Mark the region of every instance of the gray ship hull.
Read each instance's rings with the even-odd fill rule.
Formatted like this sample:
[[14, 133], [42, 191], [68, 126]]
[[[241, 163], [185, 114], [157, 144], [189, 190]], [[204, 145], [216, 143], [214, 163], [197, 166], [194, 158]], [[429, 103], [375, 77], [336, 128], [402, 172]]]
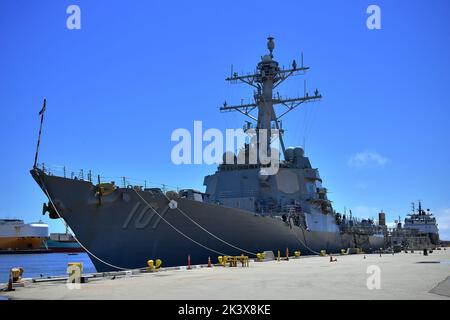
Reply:
[[[252, 253], [270, 250], [276, 254], [279, 249], [283, 257], [287, 248], [291, 254], [299, 249], [302, 255], [313, 254], [325, 249], [328, 253], [338, 253], [342, 249], [353, 247], [362, 247], [365, 252], [383, 247], [383, 238], [376, 236], [359, 236], [337, 232], [310, 231], [273, 217], [257, 215], [249, 211], [206, 203], [182, 198], [175, 199], [180, 210], [168, 208], [169, 200], [162, 194], [123, 188], [118, 188], [107, 196], [97, 197], [94, 184], [86, 181], [69, 179], [48, 175], [35, 168], [31, 173], [45, 193], [49, 194], [60, 215], [70, 227], [82, 245], [86, 248], [97, 270], [101, 272], [114, 270], [118, 267], [128, 269], [145, 267], [148, 259], [161, 259], [164, 266], [177, 266], [186, 265], [189, 257], [192, 264], [206, 264], [209, 256], [214, 263], [219, 255], [237, 255], [244, 254], [252, 257]], [[156, 210], [156, 214], [147, 204]], [[102, 263], [100, 259], [109, 264]]]

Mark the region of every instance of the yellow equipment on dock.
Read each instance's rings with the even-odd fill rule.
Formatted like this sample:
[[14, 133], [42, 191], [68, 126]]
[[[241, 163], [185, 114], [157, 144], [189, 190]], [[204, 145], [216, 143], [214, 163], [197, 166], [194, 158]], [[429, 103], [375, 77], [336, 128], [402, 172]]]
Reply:
[[261, 253], [257, 253], [256, 257], [256, 261], [260, 262], [263, 261], [264, 261], [265, 257], [265, 253], [263, 252]]
[[15, 283], [20, 281], [24, 271], [25, 270], [21, 267], [15, 267], [10, 270], [12, 279], [13, 282]]
[[320, 250], [320, 256], [326, 256], [326, 250]]
[[149, 260], [147, 261], [148, 269], [151, 271], [157, 270], [161, 268], [162, 264], [162, 260], [158, 259], [156, 261], [152, 260]]
[[294, 256], [295, 258], [299, 258], [301, 254], [301, 251], [294, 251]]
[[218, 259], [218, 264], [224, 266], [224, 268], [227, 264], [228, 263], [230, 267], [237, 267], [237, 263], [240, 262], [243, 268], [244, 267], [249, 267], [249, 257], [242, 254], [241, 256], [219, 256]]
[[79, 268], [80, 272], [80, 275], [83, 271], [83, 263], [81, 262], [69, 262], [68, 265], [68, 267], [75, 266]]

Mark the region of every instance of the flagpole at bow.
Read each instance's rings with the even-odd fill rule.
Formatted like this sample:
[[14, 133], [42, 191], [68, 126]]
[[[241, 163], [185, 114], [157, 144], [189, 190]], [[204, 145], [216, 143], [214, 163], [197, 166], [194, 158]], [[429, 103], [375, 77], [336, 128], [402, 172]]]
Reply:
[[39, 115], [41, 116], [39, 133], [38, 138], [36, 150], [34, 164], [33, 168], [36, 168], [37, 164], [38, 155], [40, 142], [41, 135], [43, 123], [44, 115], [46, 108], [46, 100], [44, 97], [43, 106], [41, 110], [40, 109]]

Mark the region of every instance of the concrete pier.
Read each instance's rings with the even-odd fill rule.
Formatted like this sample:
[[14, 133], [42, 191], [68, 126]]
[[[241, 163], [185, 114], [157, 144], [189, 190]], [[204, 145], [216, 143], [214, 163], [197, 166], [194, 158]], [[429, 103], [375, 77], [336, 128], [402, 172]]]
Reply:
[[191, 270], [170, 270], [139, 274], [125, 277], [108, 277], [90, 280], [79, 289], [68, 289], [65, 282], [32, 283], [13, 292], [0, 292], [0, 294], [11, 299], [450, 299], [450, 287], [448, 278], [450, 274], [450, 250], [437, 250], [424, 257], [423, 252], [390, 254], [366, 254], [334, 256], [338, 261], [330, 262], [330, 256], [321, 257], [317, 256], [312, 257], [292, 258], [287, 261], [251, 262], [249, 268], [232, 267], [195, 268]]

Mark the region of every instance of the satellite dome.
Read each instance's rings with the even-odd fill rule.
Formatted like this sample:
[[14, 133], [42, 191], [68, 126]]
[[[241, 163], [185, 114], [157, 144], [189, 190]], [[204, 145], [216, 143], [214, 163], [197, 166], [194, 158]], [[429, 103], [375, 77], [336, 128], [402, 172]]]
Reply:
[[262, 56], [262, 61], [264, 62], [268, 62], [272, 60], [272, 57], [269, 55], [266, 55]]
[[297, 160], [303, 157], [304, 155], [304, 151], [302, 147], [295, 147], [294, 151], [295, 157]]

